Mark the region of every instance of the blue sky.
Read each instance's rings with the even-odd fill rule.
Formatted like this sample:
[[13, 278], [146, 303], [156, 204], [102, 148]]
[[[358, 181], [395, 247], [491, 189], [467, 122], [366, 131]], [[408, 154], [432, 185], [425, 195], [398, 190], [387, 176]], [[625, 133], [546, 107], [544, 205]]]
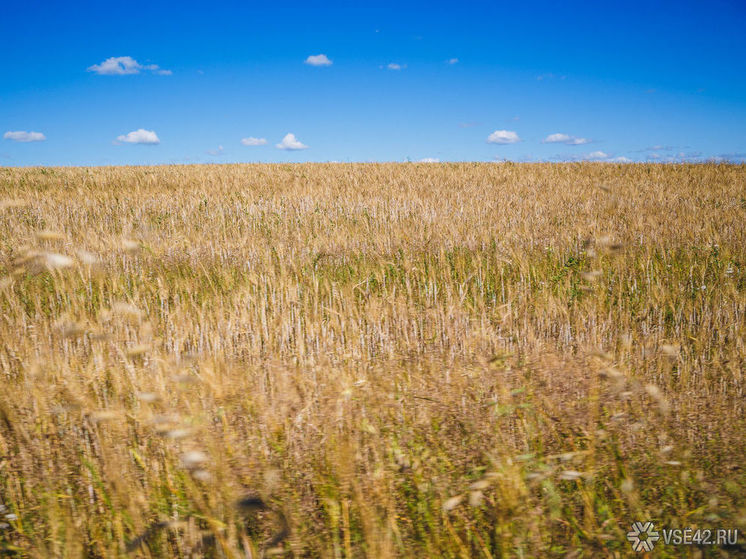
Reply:
[[718, 158], [746, 160], [746, 4], [742, 0], [597, 2], [272, 2], [25, 2], [6, 2], [0, 15], [2, 75], [0, 89], [0, 165], [88, 165], [279, 161], [411, 161], [572, 160], [578, 159], [679, 161]]

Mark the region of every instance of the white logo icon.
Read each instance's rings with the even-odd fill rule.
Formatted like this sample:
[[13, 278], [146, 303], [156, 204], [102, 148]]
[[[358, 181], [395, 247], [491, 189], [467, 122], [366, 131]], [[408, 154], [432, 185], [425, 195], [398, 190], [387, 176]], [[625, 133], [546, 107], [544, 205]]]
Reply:
[[631, 543], [634, 551], [638, 552], [645, 551], [652, 551], [656, 543], [660, 538], [658, 531], [656, 531], [652, 522], [634, 522], [632, 525], [632, 530], [627, 533], [627, 538]]

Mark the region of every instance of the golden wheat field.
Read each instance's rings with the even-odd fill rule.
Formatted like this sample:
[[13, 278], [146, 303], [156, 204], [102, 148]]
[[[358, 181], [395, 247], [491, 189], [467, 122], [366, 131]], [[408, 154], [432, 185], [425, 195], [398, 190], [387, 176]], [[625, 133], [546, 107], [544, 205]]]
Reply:
[[[746, 165], [480, 164], [326, 164], [0, 169], [0, 554], [21, 557], [455, 557], [623, 557], [636, 555], [625, 536], [633, 521], [654, 521], [658, 526], [746, 530], [744, 371], [746, 363]], [[657, 546], [655, 556], [726, 556], [745, 552], [737, 546]]]

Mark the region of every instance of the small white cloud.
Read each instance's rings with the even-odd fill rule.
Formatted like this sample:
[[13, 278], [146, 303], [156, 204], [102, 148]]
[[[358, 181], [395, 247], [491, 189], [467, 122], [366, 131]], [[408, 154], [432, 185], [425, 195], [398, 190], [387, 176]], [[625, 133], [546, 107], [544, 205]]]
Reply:
[[160, 143], [160, 141], [154, 130], [150, 131], [143, 129], [138, 129], [125, 135], [121, 135], [116, 138], [116, 141], [122, 143], [150, 145], [156, 145]]
[[572, 138], [568, 135], [560, 133], [554, 133], [556, 134], [551, 134], [546, 137], [543, 141], [543, 143], [563, 143], [568, 141]]
[[286, 150], [301, 150], [306, 149], [309, 147], [302, 143], [297, 139], [293, 133], [287, 133], [284, 137], [280, 143], [276, 144], [276, 148]]
[[207, 151], [207, 155], [217, 156], [222, 154], [224, 150], [223, 146], [219, 145], [217, 149], [212, 149]]
[[588, 159], [592, 159], [596, 160], [601, 159], [605, 159], [609, 157], [610, 156], [606, 153], [602, 151], [598, 150], [599, 151], [594, 151], [588, 154], [587, 154], [586, 158]]
[[4, 133], [3, 138], [6, 139], [18, 142], [22, 142], [24, 143], [42, 141], [47, 140], [44, 134], [39, 132], [17, 131], [8, 131]]
[[427, 157], [428, 158], [424, 158], [417, 161], [420, 163], [439, 163], [440, 161], [440, 159]]
[[581, 145], [586, 144], [590, 142], [590, 140], [561, 133], [555, 133], [547, 136], [541, 143], [562, 143], [568, 145]]
[[619, 156], [609, 160], [613, 162], [624, 163], [629, 163], [633, 162], [633, 160], [629, 158], [623, 156]]
[[122, 57], [111, 57], [99, 64], [95, 64], [87, 68], [87, 70], [102, 75], [119, 75], [136, 74], [140, 72], [141, 66], [136, 60], [128, 56]]
[[392, 62], [387, 65], [386, 68], [390, 70], [398, 71], [406, 68], [407, 66]]
[[321, 67], [326, 66], [330, 66], [334, 63], [324, 54], [320, 54], [318, 55], [314, 55], [308, 56], [306, 60], [305, 59], [305, 64], [313, 66]]
[[142, 71], [150, 71], [159, 75], [172, 75], [172, 71], [168, 70], [162, 69], [156, 64], [142, 65], [130, 56], [124, 56], [122, 57], [111, 57], [107, 59], [99, 64], [95, 64], [87, 68], [87, 71], [96, 73], [100, 75], [127, 75], [138, 74]]
[[516, 132], [512, 131], [504, 130], [496, 130], [487, 137], [487, 143], [500, 144], [512, 144], [517, 143], [521, 141], [519, 137]]
[[446, 61], [447, 64], [452, 65], [457, 64], [459, 61], [459, 59], [454, 57], [455, 58], [451, 58]]
[[241, 139], [241, 143], [245, 146], [259, 146], [266, 145], [268, 141], [264, 138], [249, 137]]

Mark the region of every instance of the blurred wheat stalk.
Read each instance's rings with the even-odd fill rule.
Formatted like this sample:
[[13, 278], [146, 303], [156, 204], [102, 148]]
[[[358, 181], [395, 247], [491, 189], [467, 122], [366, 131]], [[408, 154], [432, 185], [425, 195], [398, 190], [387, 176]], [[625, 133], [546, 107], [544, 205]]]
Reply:
[[623, 556], [633, 554], [624, 537], [632, 521], [653, 520], [661, 526], [737, 527], [746, 531], [746, 491], [743, 387], [746, 323], [746, 167], [722, 165], [661, 165], [364, 164], [358, 165], [270, 165], [73, 169], [0, 169], [0, 552], [21, 557], [202, 556], [454, 557]]

